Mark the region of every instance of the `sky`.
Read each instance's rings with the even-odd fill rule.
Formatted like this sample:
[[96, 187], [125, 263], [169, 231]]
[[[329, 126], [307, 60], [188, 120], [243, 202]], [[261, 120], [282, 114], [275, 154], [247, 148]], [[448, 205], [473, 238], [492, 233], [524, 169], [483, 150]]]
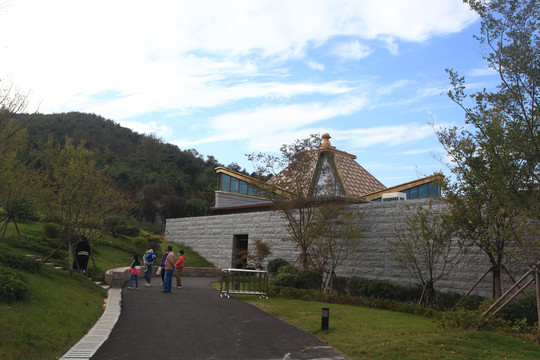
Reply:
[[280, 146], [317, 134], [330, 133], [332, 146], [357, 156], [357, 162], [388, 187], [417, 179], [440, 171], [449, 172], [440, 158], [446, 156], [433, 128], [464, 125], [464, 113], [445, 95], [451, 86], [445, 69], [454, 69], [467, 78], [471, 92], [496, 84], [497, 74], [489, 70], [482, 56], [482, 47], [472, 35], [479, 35], [479, 17], [460, 0], [306, 0], [146, 1], [0, 0], [0, 78], [3, 84], [12, 84], [29, 96], [28, 112], [53, 113], [77, 111], [97, 114], [140, 133], [151, 134], [184, 150], [193, 148], [204, 158], [212, 156], [223, 165], [236, 163], [249, 172], [255, 170], [245, 155], [253, 153], [278, 154]]

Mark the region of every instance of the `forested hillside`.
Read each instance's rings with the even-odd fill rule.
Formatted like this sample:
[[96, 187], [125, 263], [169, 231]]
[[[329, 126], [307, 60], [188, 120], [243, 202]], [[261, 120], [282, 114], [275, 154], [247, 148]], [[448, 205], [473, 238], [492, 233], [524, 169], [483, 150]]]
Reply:
[[209, 207], [213, 205], [216, 182], [215, 167], [221, 166], [214, 157], [209, 156], [205, 159], [194, 150], [182, 150], [153, 136], [141, 135], [114, 122], [93, 114], [74, 112], [70, 113], [43, 115], [44, 114], [18, 115], [17, 120], [21, 121], [26, 129], [28, 146], [20, 148], [19, 157], [39, 167], [38, 158], [41, 145], [51, 137], [58, 143], [63, 145], [67, 137], [72, 138], [75, 146], [84, 140], [86, 148], [98, 154], [98, 162], [107, 169], [107, 174], [124, 189], [129, 191], [136, 203], [135, 217], [139, 220], [154, 221], [157, 215], [162, 218], [169, 218], [202, 215], [206, 214]]

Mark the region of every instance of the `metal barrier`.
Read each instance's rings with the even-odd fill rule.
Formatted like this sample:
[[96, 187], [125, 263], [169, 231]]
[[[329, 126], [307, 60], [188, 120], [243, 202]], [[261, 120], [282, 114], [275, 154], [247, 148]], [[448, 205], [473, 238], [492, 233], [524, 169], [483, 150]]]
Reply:
[[223, 269], [221, 273], [220, 290], [220, 297], [225, 297], [229, 298], [231, 294], [245, 294], [258, 295], [260, 299], [263, 297], [268, 298], [267, 294], [268, 284], [268, 272], [261, 270], [254, 270], [234, 269], [230, 268], [228, 269]]

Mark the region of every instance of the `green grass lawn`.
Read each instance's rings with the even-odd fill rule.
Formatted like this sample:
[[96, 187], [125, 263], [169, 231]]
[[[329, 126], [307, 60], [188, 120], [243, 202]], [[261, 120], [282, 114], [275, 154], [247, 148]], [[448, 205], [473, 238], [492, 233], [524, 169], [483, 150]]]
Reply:
[[[276, 298], [260, 299], [244, 296], [242, 299], [283, 320], [303, 330], [316, 336], [352, 359], [531, 359], [540, 360], [540, 347], [530, 341], [524, 341], [517, 338], [486, 332], [452, 331], [440, 328], [438, 321], [415, 315], [361, 307]], [[325, 331], [321, 330], [321, 315], [323, 307], [330, 307], [329, 330]]]
[[59, 271], [44, 265], [40, 274], [26, 274], [29, 289], [28, 300], [24, 302], [0, 303], [0, 358], [4, 360], [33, 359], [54, 359], [61, 356], [87, 333], [101, 315], [103, 302], [108, 292], [80, 274], [75, 274], [72, 278], [67, 271]]

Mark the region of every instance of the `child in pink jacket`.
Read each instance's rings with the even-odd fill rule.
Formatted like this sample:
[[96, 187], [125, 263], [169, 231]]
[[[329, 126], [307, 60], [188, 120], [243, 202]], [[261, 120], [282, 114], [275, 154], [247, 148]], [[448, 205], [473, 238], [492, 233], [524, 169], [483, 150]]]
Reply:
[[133, 281], [135, 281], [135, 289], [138, 289], [138, 277], [140, 273], [140, 264], [137, 253], [136, 255], [135, 253], [134, 258], [134, 259], [131, 265], [130, 266], [129, 271], [131, 272], [130, 281], [130, 285], [127, 289], [133, 289]]

